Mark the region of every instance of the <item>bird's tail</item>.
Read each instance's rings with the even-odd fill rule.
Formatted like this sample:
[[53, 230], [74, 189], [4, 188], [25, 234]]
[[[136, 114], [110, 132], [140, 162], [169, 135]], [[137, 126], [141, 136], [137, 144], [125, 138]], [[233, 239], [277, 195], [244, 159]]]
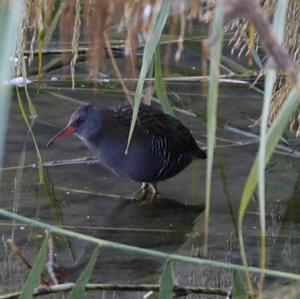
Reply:
[[207, 157], [207, 156], [206, 152], [199, 148], [197, 148], [197, 149], [194, 153], [194, 157], [197, 159], [206, 159]]

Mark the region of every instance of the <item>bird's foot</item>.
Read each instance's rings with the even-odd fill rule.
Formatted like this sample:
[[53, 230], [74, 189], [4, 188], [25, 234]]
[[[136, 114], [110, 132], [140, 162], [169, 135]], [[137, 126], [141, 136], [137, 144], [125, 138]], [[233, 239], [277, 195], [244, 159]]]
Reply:
[[141, 203], [141, 204], [152, 203], [153, 203], [154, 200], [159, 197], [159, 193], [157, 188], [155, 184], [147, 183], [143, 183], [141, 189], [144, 190], [144, 195], [141, 199], [140, 197]]
[[150, 183], [147, 183], [143, 182], [140, 188], [131, 195], [130, 198], [132, 198], [132, 200], [139, 201], [142, 203], [140, 204], [148, 203], [152, 203], [155, 198], [158, 198], [159, 194], [157, 189], [155, 185]]
[[148, 192], [148, 188], [147, 183], [142, 183], [141, 187], [133, 193], [130, 196], [130, 197], [132, 200], [133, 201], [140, 201], [147, 197]]

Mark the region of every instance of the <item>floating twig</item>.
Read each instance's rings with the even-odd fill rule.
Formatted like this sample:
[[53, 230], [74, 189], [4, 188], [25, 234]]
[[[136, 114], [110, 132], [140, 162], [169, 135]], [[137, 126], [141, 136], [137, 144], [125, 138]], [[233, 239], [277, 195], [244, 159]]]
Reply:
[[[172, 229], [168, 228], [168, 229], [148, 228], [144, 228], [122, 227], [116, 227], [98, 226], [94, 226], [74, 225], [61, 225], [58, 227], [66, 229], [78, 229], [82, 231], [86, 230], [89, 231], [97, 230], [100, 231], [125, 232], [136, 233], [140, 233], [144, 234], [147, 233], [154, 234], [152, 233], [161, 234], [183, 234], [187, 235], [192, 233], [192, 231], [186, 230]], [[9, 227], [13, 226], [16, 227], [31, 227], [31, 225], [23, 224], [14, 224], [10, 222], [0, 222], [0, 227]]]
[[26, 266], [28, 270], [31, 270], [32, 268], [31, 264], [29, 263], [25, 256], [24, 256], [19, 248], [13, 239], [9, 239], [8, 238], [7, 243], [15, 254], [15, 255], [21, 259], [21, 260]]
[[[86, 291], [93, 291], [97, 290], [106, 291], [117, 291], [148, 292], [152, 291], [155, 292], [159, 292], [160, 286], [157, 284], [86, 284]], [[218, 288], [195, 287], [191, 287], [187, 286], [186, 287], [180, 286], [173, 286], [173, 291], [175, 295], [177, 294], [183, 296], [191, 294], [196, 294], [217, 295], [226, 297], [228, 293], [226, 289]], [[48, 287], [50, 288], [41, 290], [37, 289], [34, 290], [34, 296], [41, 296], [45, 295], [58, 293], [71, 291], [74, 287], [74, 283], [67, 283]], [[14, 292], [4, 295], [0, 295], [0, 299], [17, 299], [21, 292]]]
[[[60, 160], [44, 162], [43, 165], [43, 167], [55, 167], [71, 165], [75, 165], [79, 164], [90, 165], [99, 164], [100, 162], [99, 160], [92, 157], [84, 157], [80, 158], [72, 159]], [[15, 166], [5, 167], [0, 169], [1, 171], [6, 170], [13, 170], [21, 168], [37, 168], [39, 164], [35, 163], [31, 163], [33, 164], [29, 164], [22, 166]]]
[[47, 265], [47, 270], [52, 282], [52, 284], [56, 285], [60, 284], [59, 283], [56, 277], [54, 269], [54, 250], [53, 239], [50, 235], [48, 242], [48, 261], [46, 265]]

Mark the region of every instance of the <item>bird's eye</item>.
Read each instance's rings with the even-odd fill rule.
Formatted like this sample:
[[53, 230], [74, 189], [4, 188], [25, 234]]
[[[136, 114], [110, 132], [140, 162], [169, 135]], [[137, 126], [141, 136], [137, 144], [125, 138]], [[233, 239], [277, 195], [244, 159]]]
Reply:
[[80, 117], [76, 120], [77, 125], [78, 124], [80, 124], [84, 122], [84, 118]]

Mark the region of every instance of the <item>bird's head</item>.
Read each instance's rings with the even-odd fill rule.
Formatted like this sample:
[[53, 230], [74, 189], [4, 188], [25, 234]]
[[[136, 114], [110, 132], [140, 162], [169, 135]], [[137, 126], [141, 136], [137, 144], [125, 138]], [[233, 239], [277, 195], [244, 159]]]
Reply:
[[84, 141], [88, 140], [92, 136], [94, 136], [99, 131], [100, 127], [100, 116], [98, 108], [91, 104], [82, 107], [74, 111], [71, 116], [66, 127], [59, 132], [53, 137], [48, 141], [47, 147], [51, 146], [54, 143], [63, 139], [68, 136], [75, 135]]

